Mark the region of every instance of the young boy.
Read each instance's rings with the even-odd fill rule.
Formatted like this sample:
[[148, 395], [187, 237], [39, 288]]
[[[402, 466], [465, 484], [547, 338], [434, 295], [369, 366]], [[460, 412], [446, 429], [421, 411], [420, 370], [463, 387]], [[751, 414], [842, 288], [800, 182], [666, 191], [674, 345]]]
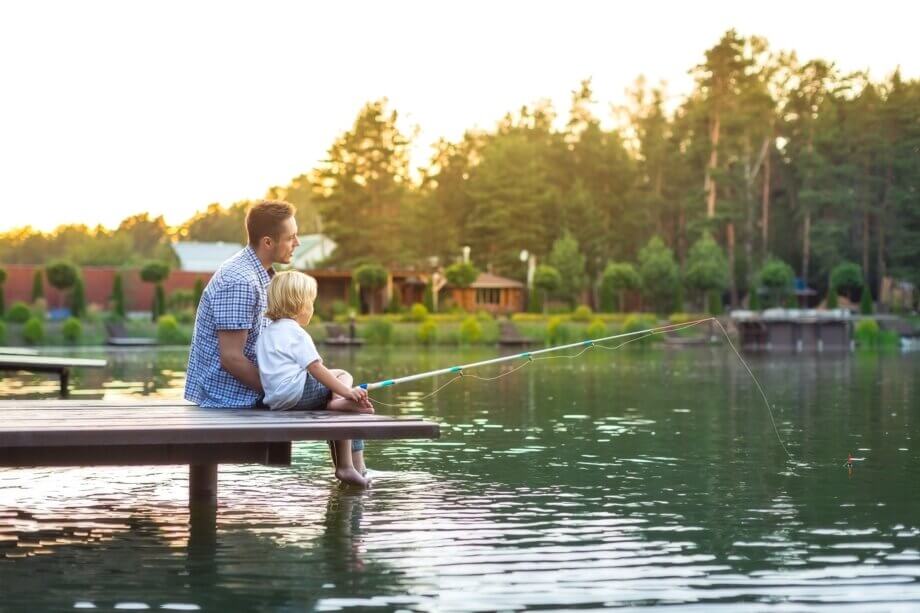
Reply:
[[[297, 271], [284, 271], [274, 275], [267, 292], [268, 304], [266, 316], [273, 321], [260, 333], [256, 347], [256, 353], [260, 379], [264, 390], [264, 403], [272, 410], [317, 410], [322, 409], [368, 413], [375, 412], [365, 390], [359, 387], [352, 387], [353, 377], [344, 370], [325, 368], [311, 337], [303, 328], [310, 322], [317, 293], [317, 283], [313, 277]], [[330, 441], [336, 477], [344, 483], [366, 487], [369, 481], [364, 477], [363, 441]]]

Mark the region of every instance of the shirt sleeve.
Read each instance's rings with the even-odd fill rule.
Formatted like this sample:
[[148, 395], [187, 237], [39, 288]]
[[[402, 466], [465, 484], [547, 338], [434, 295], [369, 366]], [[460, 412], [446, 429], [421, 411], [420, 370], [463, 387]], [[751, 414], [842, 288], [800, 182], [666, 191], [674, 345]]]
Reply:
[[215, 294], [212, 300], [212, 306], [215, 325], [218, 330], [240, 330], [252, 328], [258, 309], [258, 295], [256, 289], [251, 284], [241, 283], [233, 283], [219, 289]]
[[313, 363], [318, 361], [322, 364], [322, 359], [317, 350], [314, 342], [308, 333], [304, 331], [302, 335], [298, 334], [298, 342], [297, 353], [303, 368], [309, 367]]

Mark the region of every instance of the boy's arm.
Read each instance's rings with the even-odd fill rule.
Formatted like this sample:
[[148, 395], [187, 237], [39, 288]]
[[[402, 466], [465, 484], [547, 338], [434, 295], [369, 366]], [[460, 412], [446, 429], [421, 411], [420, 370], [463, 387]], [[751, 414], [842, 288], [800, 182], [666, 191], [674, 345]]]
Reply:
[[367, 391], [360, 387], [350, 388], [345, 385], [326, 368], [320, 360], [316, 360], [307, 366], [308, 372], [321, 383], [328, 388], [334, 393], [357, 402], [365, 400], [367, 396]]

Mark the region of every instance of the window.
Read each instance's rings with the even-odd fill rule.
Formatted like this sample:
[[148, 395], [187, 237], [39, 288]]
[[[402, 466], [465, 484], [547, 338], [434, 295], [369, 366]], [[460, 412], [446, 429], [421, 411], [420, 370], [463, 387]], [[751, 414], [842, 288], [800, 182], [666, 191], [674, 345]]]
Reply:
[[501, 290], [497, 288], [488, 288], [484, 289], [476, 289], [476, 303], [486, 305], [484, 304], [497, 305], [501, 303]]

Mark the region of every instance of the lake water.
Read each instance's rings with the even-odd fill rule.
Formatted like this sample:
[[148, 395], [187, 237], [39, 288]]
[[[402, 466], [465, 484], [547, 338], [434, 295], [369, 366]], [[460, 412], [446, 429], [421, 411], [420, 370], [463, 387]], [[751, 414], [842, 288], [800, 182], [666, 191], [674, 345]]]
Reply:
[[[292, 467], [221, 466], [217, 521], [188, 516], [186, 467], [150, 467], [0, 470], [0, 610], [125, 609], [236, 611], [265, 610], [486, 610], [640, 608], [661, 604], [678, 611], [917, 611], [920, 603], [920, 355], [751, 355], [750, 363], [774, 404], [777, 427], [794, 460], [787, 460], [752, 380], [725, 346], [692, 349], [638, 348], [535, 363], [494, 382], [459, 379], [430, 400], [417, 401], [445, 378], [375, 392], [375, 398], [405, 406], [378, 411], [424, 416], [442, 423], [441, 440], [368, 442], [367, 456], [375, 484], [367, 493], [344, 490], [334, 483], [324, 444], [296, 444]], [[184, 350], [109, 352], [107, 370], [76, 373], [74, 397], [181, 396], [186, 356]], [[326, 363], [351, 370], [359, 380], [374, 380], [490, 357], [494, 351], [364, 349], [353, 353], [325, 351]], [[58, 383], [49, 376], [15, 376], [0, 380], [1, 397], [54, 397]], [[844, 466], [848, 453], [857, 458], [851, 471]]]

